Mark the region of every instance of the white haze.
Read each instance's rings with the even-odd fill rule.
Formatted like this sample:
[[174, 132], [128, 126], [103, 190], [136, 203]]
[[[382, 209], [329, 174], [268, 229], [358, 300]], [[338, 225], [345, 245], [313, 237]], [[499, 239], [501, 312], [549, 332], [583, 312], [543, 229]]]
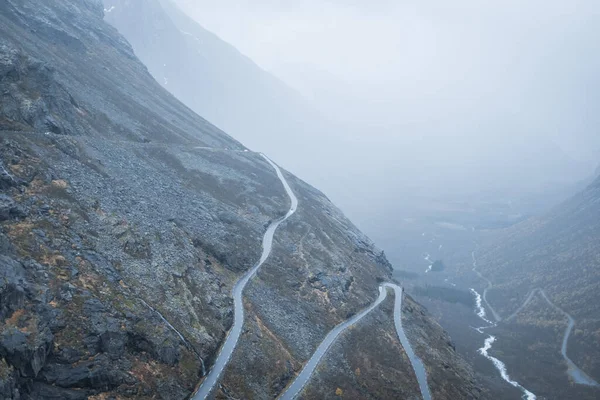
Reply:
[[199, 22], [304, 95], [316, 109], [339, 125], [332, 134], [339, 137], [339, 148], [325, 149], [339, 170], [315, 171], [319, 163], [308, 162], [304, 170], [292, 171], [313, 180], [363, 225], [372, 217], [372, 206], [390, 212], [394, 205], [419, 202], [425, 196], [464, 199], [483, 192], [500, 193], [511, 200], [588, 178], [600, 160], [600, 113], [596, 112], [600, 99], [600, 2], [593, 0], [557, 1], [483, 1], [469, 0], [357, 1], [177, 0], [178, 4]]
[[[600, 55], [599, 33], [600, 3], [592, 0], [558, 1], [506, 1], [484, 2], [470, 0], [446, 1], [304, 1], [180, 0], [180, 4], [203, 25], [234, 45], [265, 69], [274, 73], [328, 110], [336, 110], [339, 117], [388, 126], [401, 126], [425, 120], [453, 119], [483, 120], [508, 119], [521, 130], [559, 140], [568, 151], [590, 159], [598, 156], [600, 140], [588, 147], [589, 131], [598, 127], [595, 106], [598, 98]], [[407, 135], [399, 130], [391, 135]], [[361, 110], [361, 116], [353, 115], [355, 110]]]

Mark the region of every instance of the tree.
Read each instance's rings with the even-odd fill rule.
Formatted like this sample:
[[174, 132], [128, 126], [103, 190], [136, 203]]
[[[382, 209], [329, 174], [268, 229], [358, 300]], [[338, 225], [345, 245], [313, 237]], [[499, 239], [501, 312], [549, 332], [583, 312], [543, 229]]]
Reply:
[[433, 264], [431, 270], [434, 272], [440, 272], [444, 270], [445, 268], [445, 266], [442, 260], [436, 260]]

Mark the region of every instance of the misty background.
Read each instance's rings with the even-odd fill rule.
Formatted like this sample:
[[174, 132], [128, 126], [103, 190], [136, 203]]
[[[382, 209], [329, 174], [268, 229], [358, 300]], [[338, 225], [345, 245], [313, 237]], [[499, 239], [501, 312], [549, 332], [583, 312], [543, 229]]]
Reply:
[[395, 259], [394, 248], [406, 233], [405, 224], [420, 220], [451, 223], [462, 229], [505, 226], [546, 210], [585, 186], [600, 162], [599, 117], [596, 108], [600, 95], [600, 45], [599, 41], [600, 5], [597, 1], [473, 1], [338, 1], [192, 0], [105, 0], [107, 19], [128, 37], [136, 52], [160, 83], [200, 114], [254, 150], [261, 151], [323, 191]]

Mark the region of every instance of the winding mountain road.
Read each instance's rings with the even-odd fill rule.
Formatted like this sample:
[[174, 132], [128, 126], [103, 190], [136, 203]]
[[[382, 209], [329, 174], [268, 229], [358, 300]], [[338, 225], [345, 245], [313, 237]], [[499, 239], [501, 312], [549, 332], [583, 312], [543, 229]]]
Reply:
[[396, 329], [399, 339], [409, 358], [418, 381], [421, 393], [424, 400], [431, 400], [431, 395], [428, 387], [426, 370], [421, 360], [416, 356], [404, 331], [402, 325], [401, 316], [402, 298], [403, 290], [400, 286], [390, 283], [383, 283], [379, 288], [379, 296], [374, 303], [351, 318], [333, 328], [321, 343], [306, 364], [300, 373], [283, 394], [278, 398], [281, 400], [292, 400], [296, 398], [306, 385], [325, 354], [341, 333], [356, 324], [387, 298], [387, 288], [394, 290], [395, 294], [394, 320]]
[[600, 387], [600, 384], [590, 377], [583, 371], [569, 358], [567, 354], [568, 340], [575, 324], [575, 321], [572, 316], [551, 302], [543, 289], [538, 289], [540, 294], [550, 306], [568, 318], [568, 325], [565, 331], [561, 348], [561, 353], [567, 364], [568, 368], [568, 373], [575, 383], [589, 386]]
[[[235, 285], [232, 292], [232, 296], [234, 300], [234, 323], [227, 336], [212, 367], [199, 387], [196, 393], [192, 396], [192, 400], [202, 400], [207, 398], [216, 386], [223, 371], [231, 358], [240, 337], [244, 321], [243, 292], [245, 287], [270, 255], [275, 232], [279, 225], [295, 213], [298, 206], [298, 200], [289, 185], [278, 166], [265, 155], [261, 153], [259, 154], [274, 168], [291, 202], [290, 208], [286, 215], [270, 224], [263, 238], [262, 245], [262, 254], [258, 263], [243, 276]], [[353, 317], [337, 326], [329, 333], [306, 364], [299, 375], [282, 395], [279, 399], [294, 399], [305, 386], [324, 355], [340, 334], [348, 328], [354, 325], [375, 308], [387, 297], [387, 288], [394, 290], [395, 294], [394, 322], [399, 339], [407, 354], [418, 381], [423, 400], [431, 400], [426, 371], [422, 361], [416, 356], [402, 327], [401, 312], [403, 290], [400, 286], [390, 283], [383, 283], [379, 288], [380, 295], [373, 304]], [[195, 147], [198, 149], [215, 151], [220, 150], [207, 147]], [[238, 152], [247, 152], [247, 150], [232, 150]]]
[[[509, 316], [504, 319], [505, 323], [513, 319], [528, 306], [535, 296], [538, 294], [554, 309], [566, 317], [568, 321], [564, 334], [561, 347], [561, 354], [567, 365], [567, 373], [576, 384], [596, 387], [600, 387], [600, 384], [588, 375], [582, 370], [569, 358], [567, 353], [568, 341], [575, 324], [574, 318], [568, 313], [553, 303], [548, 297], [544, 290], [540, 288], [534, 288], [528, 295], [523, 303]], [[477, 262], [475, 256], [475, 252], [472, 253], [473, 263], [473, 271], [482, 279], [488, 283], [487, 287], [483, 293], [483, 300], [492, 312], [496, 322], [489, 321], [486, 317], [485, 309], [483, 307], [479, 293], [473, 289], [470, 289], [476, 297], [476, 314], [483, 320], [491, 325], [475, 329], [482, 334], [484, 329], [490, 328], [495, 326], [503, 320], [496, 312], [486, 299], [487, 290], [493, 287], [491, 281], [483, 276], [477, 269]], [[495, 336], [489, 336], [486, 340], [483, 347], [479, 349], [480, 354], [492, 361], [504, 380], [523, 391], [526, 398], [530, 400], [535, 400], [536, 396], [515, 381], [511, 380], [507, 373], [505, 364], [500, 360], [489, 355], [488, 351], [496, 340]]]
[[505, 319], [505, 321], [509, 321], [515, 318], [531, 301], [534, 297], [538, 294], [555, 310], [566, 317], [568, 322], [567, 326], [565, 329], [561, 346], [561, 354], [565, 361], [568, 368], [567, 372], [575, 383], [589, 386], [600, 387], [599, 383], [589, 376], [576, 365], [567, 355], [568, 343], [569, 338], [575, 325], [575, 320], [571, 315], [556, 305], [550, 300], [544, 290], [540, 288], [534, 288], [529, 294], [525, 301], [515, 312]]
[[480, 273], [477, 268], [477, 261], [475, 256], [475, 252], [473, 250], [472, 255], [473, 263], [473, 267], [472, 271], [476, 273], [481, 279], [487, 282], [487, 286], [483, 292], [483, 300], [490, 310], [496, 322], [499, 322], [503, 319], [499, 315], [490, 304], [487, 300], [487, 293], [493, 286], [492, 282], [487, 278]]
[[234, 300], [234, 322], [220, 351], [211, 369], [197, 391], [192, 397], [193, 400], [201, 400], [207, 398], [217, 383], [221, 374], [228, 363], [238, 342], [242, 329], [244, 321], [243, 291], [247, 284], [267, 259], [271, 253], [274, 234], [279, 225], [295, 213], [298, 205], [298, 201], [289, 185], [278, 166], [274, 163], [265, 155], [261, 153], [260, 155], [274, 168], [287, 194], [291, 201], [291, 205], [289, 210], [285, 216], [271, 223], [267, 229], [262, 242], [262, 254], [259, 262], [242, 277], [234, 286], [232, 295]]

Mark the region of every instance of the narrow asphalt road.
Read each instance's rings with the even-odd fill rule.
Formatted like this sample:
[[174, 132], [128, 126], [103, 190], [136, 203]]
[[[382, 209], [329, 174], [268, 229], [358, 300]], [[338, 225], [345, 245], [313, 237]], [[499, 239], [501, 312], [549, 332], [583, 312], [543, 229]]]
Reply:
[[[278, 166], [263, 154], [260, 154], [275, 170], [285, 190], [291, 201], [290, 209], [284, 217], [273, 222], [269, 226], [263, 238], [262, 247], [262, 254], [259, 262], [240, 279], [233, 288], [232, 296], [234, 300], [234, 323], [226, 338], [212, 367], [196, 393], [192, 396], [192, 400], [202, 400], [207, 398], [216, 386], [223, 371], [231, 358], [240, 337], [244, 322], [243, 291], [248, 283], [267, 259], [271, 253], [274, 234], [279, 225], [296, 212], [299, 202]], [[426, 370], [422, 362], [415, 354], [402, 326], [401, 315], [402, 297], [403, 291], [400, 286], [390, 283], [383, 283], [379, 288], [380, 295], [373, 304], [353, 317], [337, 326], [329, 333], [306, 364], [300, 374], [282, 395], [280, 399], [294, 399], [306, 385], [318, 364], [329, 348], [340, 334], [348, 328], [354, 325], [375, 308], [387, 297], [387, 288], [394, 290], [395, 294], [394, 322], [399, 339], [408, 356], [420, 387], [421, 394], [424, 400], [432, 400], [427, 380]], [[215, 150], [210, 148], [196, 147], [200, 149]]]
[[218, 382], [219, 378], [229, 361], [238, 342], [242, 329], [244, 321], [243, 291], [247, 284], [270, 255], [272, 248], [274, 234], [279, 225], [295, 213], [298, 205], [298, 201], [289, 185], [278, 166], [262, 153], [261, 155], [275, 170], [285, 190], [291, 201], [291, 205], [289, 210], [285, 216], [271, 223], [267, 229], [262, 242], [262, 254], [258, 263], [251, 269], [238, 281], [234, 287], [232, 295], [234, 302], [234, 323], [216, 359], [205, 380], [203, 381], [198, 390], [192, 397], [193, 400], [202, 400], [208, 397]]
[[401, 315], [403, 289], [399, 286], [391, 283], [384, 283], [379, 288], [379, 296], [374, 303], [351, 318], [333, 328], [318, 347], [297, 377], [280, 397], [279, 400], [291, 400], [296, 398], [308, 383], [313, 373], [328, 350], [338, 337], [343, 332], [357, 323], [378, 306], [387, 296], [387, 288], [392, 289], [395, 293], [394, 322], [399, 339], [407, 354], [417, 378], [422, 396], [424, 400], [431, 400], [426, 371], [422, 362], [415, 354], [402, 326]]
[[487, 286], [483, 292], [483, 300], [490, 310], [496, 322], [499, 322], [503, 319], [499, 315], [490, 304], [487, 300], [487, 293], [493, 286], [492, 282], [480, 273], [477, 268], [477, 261], [475, 256], [475, 252], [472, 252], [473, 266], [472, 271], [476, 273], [481, 279], [487, 282]]
[[538, 294], [555, 310], [566, 317], [568, 322], [567, 326], [565, 329], [561, 346], [561, 354], [565, 361], [568, 368], [567, 372], [573, 381], [577, 384], [585, 385], [589, 386], [600, 387], [599, 383], [589, 376], [574, 363], [568, 356], [567, 351], [569, 338], [575, 325], [575, 320], [571, 315], [553, 303], [548, 297], [545, 291], [541, 288], [537, 288], [532, 290], [522, 305], [512, 314], [505, 320], [508, 321], [516, 317], [531, 301], [534, 297]]
[[[588, 375], [575, 364], [568, 356], [567, 351], [569, 338], [575, 325], [575, 320], [571, 315], [553, 303], [548, 297], [544, 290], [540, 288], [534, 288], [528, 295], [523, 303], [509, 316], [504, 319], [505, 323], [513, 319], [528, 306], [538, 293], [554, 310], [564, 315], [567, 319], [568, 323], [564, 333], [561, 348], [561, 354], [567, 365], [567, 373], [574, 383], [589, 386], [600, 387], [600, 384]], [[480, 354], [492, 361], [501, 374], [502, 378], [513, 386], [520, 388], [528, 399], [532, 400], [536, 399], [536, 396], [520, 385], [518, 382], [511, 380], [507, 373], [505, 364], [500, 360], [489, 355], [488, 351], [496, 340], [495, 336], [489, 336], [486, 340], [483, 348], [479, 349]], [[503, 320], [496, 312], [486, 299], [486, 292], [493, 286], [490, 280], [484, 277], [477, 269], [477, 262], [475, 256], [475, 252], [473, 252], [473, 270], [479, 277], [487, 282], [487, 287], [484, 291], [483, 300], [492, 312], [496, 321], [499, 322]], [[481, 296], [474, 289], [470, 289], [476, 297], [476, 314], [483, 320], [491, 325], [480, 328], [474, 328], [482, 334], [484, 329], [496, 326], [496, 323], [492, 323], [486, 317], [485, 310], [482, 306], [481, 301]]]

